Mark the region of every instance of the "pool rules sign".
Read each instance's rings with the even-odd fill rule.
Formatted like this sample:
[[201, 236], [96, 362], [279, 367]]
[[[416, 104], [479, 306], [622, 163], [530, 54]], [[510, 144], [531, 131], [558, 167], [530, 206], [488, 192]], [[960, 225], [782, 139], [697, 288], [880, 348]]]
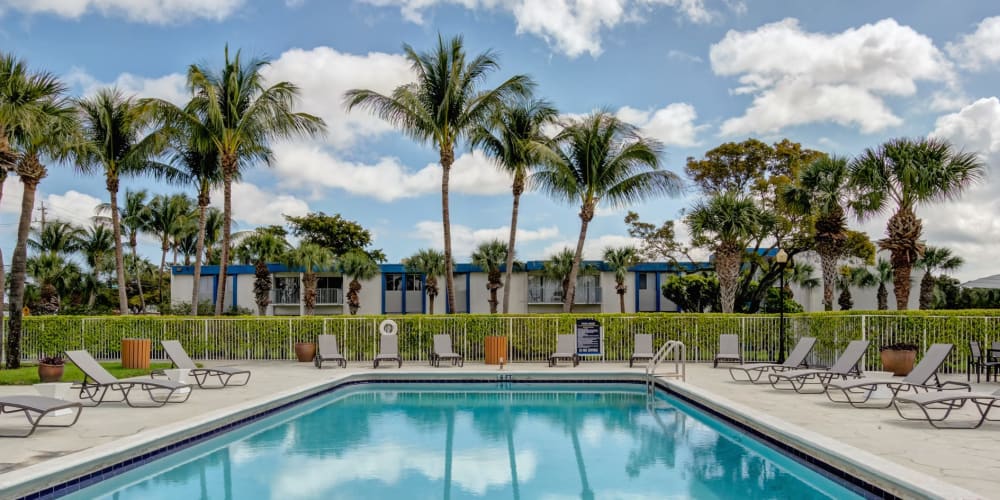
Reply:
[[576, 319], [576, 332], [577, 354], [583, 356], [589, 355], [591, 356], [603, 354], [603, 330], [599, 321], [592, 319]]

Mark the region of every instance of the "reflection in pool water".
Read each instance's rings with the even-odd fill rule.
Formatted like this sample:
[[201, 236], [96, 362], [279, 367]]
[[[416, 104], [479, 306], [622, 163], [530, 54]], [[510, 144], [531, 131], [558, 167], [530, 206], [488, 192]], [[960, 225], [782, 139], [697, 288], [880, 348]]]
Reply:
[[445, 385], [443, 391], [428, 385], [393, 384], [348, 389], [259, 422], [122, 475], [79, 493], [80, 498], [104, 497], [121, 499], [232, 498], [668, 498], [856, 498], [855, 494], [794, 461], [662, 394], [651, 410], [643, 392], [626, 386], [610, 386], [603, 392], [577, 392], [581, 386], [519, 387], [495, 391], [488, 385]]

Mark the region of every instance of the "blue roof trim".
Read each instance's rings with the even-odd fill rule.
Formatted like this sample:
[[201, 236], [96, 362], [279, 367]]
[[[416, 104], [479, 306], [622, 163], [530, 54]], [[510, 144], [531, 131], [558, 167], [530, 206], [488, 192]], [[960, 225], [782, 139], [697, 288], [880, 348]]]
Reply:
[[[650, 263], [641, 263], [629, 268], [629, 271], [638, 272], [691, 272], [704, 269], [711, 269], [711, 263], [685, 263], [654, 262]], [[227, 269], [227, 275], [255, 274], [255, 265], [230, 265]], [[543, 270], [545, 261], [526, 261], [523, 266], [515, 271], [537, 272]], [[392, 264], [379, 264], [381, 273], [406, 273], [405, 265], [398, 263]], [[469, 273], [484, 272], [481, 268], [469, 263], [457, 263], [454, 268], [455, 273]], [[267, 264], [268, 270], [273, 273], [292, 272], [301, 272], [302, 268], [292, 269], [282, 264]], [[171, 267], [172, 273], [176, 275], [193, 275], [194, 266], [175, 265]], [[586, 260], [581, 264], [595, 267], [601, 271], [610, 272], [612, 268], [604, 261]], [[201, 270], [202, 276], [217, 276], [219, 272], [219, 265], [204, 265]], [[502, 266], [501, 271], [506, 268]]]

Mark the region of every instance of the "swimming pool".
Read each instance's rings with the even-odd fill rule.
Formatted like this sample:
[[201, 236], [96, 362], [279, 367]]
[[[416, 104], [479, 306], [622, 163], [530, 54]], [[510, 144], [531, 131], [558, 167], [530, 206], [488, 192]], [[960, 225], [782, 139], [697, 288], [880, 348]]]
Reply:
[[342, 388], [76, 492], [70, 498], [162, 499], [189, 498], [552, 498], [860, 498], [858, 492], [672, 396], [658, 392], [651, 405], [642, 386], [631, 384], [457, 384], [369, 383]]

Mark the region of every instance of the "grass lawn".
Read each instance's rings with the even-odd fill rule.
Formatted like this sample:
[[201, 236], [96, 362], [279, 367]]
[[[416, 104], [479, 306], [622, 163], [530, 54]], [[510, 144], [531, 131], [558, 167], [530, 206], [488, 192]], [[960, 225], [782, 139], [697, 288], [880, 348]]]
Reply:
[[[24, 365], [17, 369], [0, 369], [0, 385], [28, 385], [35, 384], [40, 382], [36, 365]], [[122, 367], [120, 362], [105, 362], [100, 364], [116, 377], [123, 378], [147, 375], [153, 370], [171, 368], [170, 363], [151, 363], [150, 369], [126, 369]], [[84, 375], [75, 365], [66, 362], [62, 382], [82, 382]]]

